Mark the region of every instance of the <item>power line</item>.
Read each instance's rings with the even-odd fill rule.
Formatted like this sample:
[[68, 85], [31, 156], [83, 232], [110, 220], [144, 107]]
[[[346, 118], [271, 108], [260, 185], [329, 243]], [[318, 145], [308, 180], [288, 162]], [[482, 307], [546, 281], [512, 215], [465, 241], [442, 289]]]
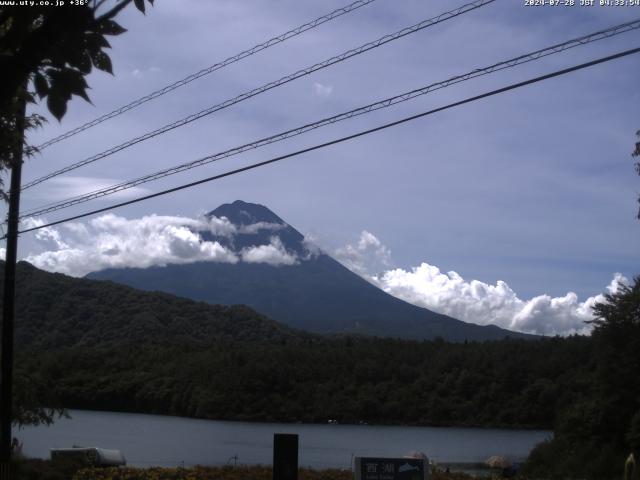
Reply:
[[331, 58], [273, 81], [184, 118], [132, 139], [114, 147], [34, 180], [25, 184], [22, 188], [24, 190], [50, 179], [106, 157], [139, 143], [160, 135], [243, 101], [282, 85], [381, 46], [385, 44], [414, 33], [494, 2], [496, 0], [477, 0], [462, 6], [393, 33], [384, 36], [354, 49], [349, 50]]
[[627, 56], [640, 52], [640, 47], [601, 58], [513, 84], [434, 109], [414, 115], [389, 123], [330, 141], [270, 159], [182, 185], [110, 206], [91, 211], [20, 231], [20, 234], [26, 233], [104, 212], [199, 185], [271, 164], [276, 162], [347, 141], [415, 120], [426, 116], [489, 97], [576, 71]]
[[308, 132], [315, 129], [397, 104], [464, 81], [532, 61], [582, 45], [640, 28], [640, 19], [618, 25], [539, 50], [456, 76], [449, 79], [378, 101], [352, 110], [283, 132], [209, 156], [163, 170], [115, 185], [29, 210], [23, 214], [21, 218], [41, 215], [122, 191], [162, 178], [277, 142]]
[[136, 100], [132, 102], [51, 139], [35, 148], [41, 151], [49, 146], [71, 137], [81, 132], [122, 114], [160, 96], [164, 95], [197, 79], [230, 65], [259, 52], [294, 37], [334, 19], [351, 12], [377, 0], [358, 0], [348, 5], [335, 10], [327, 14], [270, 39], [249, 49], [245, 50], [222, 61], [201, 70]]

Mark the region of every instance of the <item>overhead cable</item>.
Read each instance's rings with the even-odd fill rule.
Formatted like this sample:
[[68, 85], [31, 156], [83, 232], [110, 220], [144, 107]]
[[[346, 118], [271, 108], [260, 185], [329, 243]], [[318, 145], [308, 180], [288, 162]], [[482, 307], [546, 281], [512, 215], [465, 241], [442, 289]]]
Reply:
[[564, 69], [516, 83], [434, 109], [411, 116], [373, 128], [300, 150], [216, 175], [127, 201], [110, 206], [94, 210], [23, 230], [18, 233], [22, 234], [64, 223], [144, 201], [217, 180], [274, 163], [357, 138], [443, 111], [489, 97], [583, 69], [634, 54], [640, 53], [640, 47], [638, 47]]
[[255, 54], [270, 47], [283, 42], [334, 19], [351, 12], [377, 0], [358, 0], [344, 7], [335, 10], [327, 14], [270, 39], [249, 49], [245, 50], [222, 61], [205, 68], [184, 78], [164, 87], [110, 112], [51, 139], [36, 147], [40, 151], [49, 146], [71, 137], [81, 132], [122, 114], [156, 98], [166, 94], [191, 82]]
[[47, 180], [107, 157], [132, 146], [187, 124], [282, 85], [381, 46], [385, 44], [414, 33], [494, 2], [496, 0], [476, 0], [457, 8], [443, 13], [435, 17], [420, 22], [410, 27], [405, 28], [353, 49], [349, 50], [331, 58], [268, 83], [179, 120], [137, 137], [97, 154], [26, 183], [21, 190], [30, 188]]
[[326, 118], [236, 147], [186, 163], [172, 167], [131, 180], [98, 190], [39, 207], [31, 209], [22, 214], [22, 218], [30, 216], [38, 216], [119, 192], [156, 180], [226, 158], [233, 156], [299, 135], [324, 126], [395, 105], [452, 85], [481, 76], [489, 74], [529, 62], [582, 45], [590, 43], [640, 28], [640, 19], [618, 25], [539, 50], [468, 72], [457, 76], [394, 96], [336, 115]]

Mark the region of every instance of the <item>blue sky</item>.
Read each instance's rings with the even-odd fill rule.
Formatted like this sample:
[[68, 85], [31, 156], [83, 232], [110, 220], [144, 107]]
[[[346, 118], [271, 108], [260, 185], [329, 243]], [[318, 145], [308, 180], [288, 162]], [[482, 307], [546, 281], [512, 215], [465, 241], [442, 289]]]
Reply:
[[[194, 216], [236, 199], [264, 204], [330, 252], [358, 241], [363, 230], [373, 233], [390, 253], [387, 266], [408, 270], [425, 263], [492, 285], [502, 279], [523, 299], [541, 295], [561, 296], [573, 290], [581, 300], [602, 292], [618, 271], [628, 278], [640, 272], [640, 223], [636, 218], [640, 178], [634, 173], [631, 153], [640, 121], [638, 117], [640, 63], [636, 55], [431, 116], [408, 124], [238, 176], [118, 210], [116, 214], [133, 220], [148, 214]], [[25, 192], [23, 210], [139, 176], [424, 85], [639, 17], [640, 7], [526, 7], [523, 1], [499, 0], [487, 6], [306, 77]], [[125, 103], [340, 6], [347, 2], [162, 0], [144, 16], [131, 7], [118, 19], [130, 32], [112, 40], [115, 77], [99, 72], [90, 75], [92, 105], [74, 99], [61, 124], [54, 119], [30, 137], [35, 145]], [[24, 182], [292, 72], [465, 3], [449, 1], [381, 0], [215, 73], [46, 150], [25, 164]], [[518, 81], [640, 45], [640, 33], [636, 31], [445, 89], [394, 107], [163, 180], [129, 193], [132, 197], [224, 171], [407, 116]], [[21, 238], [21, 257], [51, 248], [30, 234]], [[104, 200], [45, 216], [48, 221], [110, 204]], [[376, 266], [376, 258], [362, 260]]]

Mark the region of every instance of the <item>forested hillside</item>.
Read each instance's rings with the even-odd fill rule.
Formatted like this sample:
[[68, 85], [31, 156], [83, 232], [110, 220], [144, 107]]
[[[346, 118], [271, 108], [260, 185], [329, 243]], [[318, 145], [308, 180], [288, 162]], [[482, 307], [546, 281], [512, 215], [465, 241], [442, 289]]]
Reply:
[[573, 401], [580, 378], [588, 375], [590, 344], [585, 338], [549, 339], [535, 342], [510, 340], [487, 343], [453, 344], [438, 341], [416, 342], [384, 339], [345, 338], [289, 342], [286, 338], [273, 343], [258, 342], [214, 341], [208, 345], [174, 344], [62, 349], [48, 352], [25, 351], [19, 360], [23, 367], [57, 380], [55, 390], [63, 405], [69, 408], [102, 409], [180, 415], [216, 419], [326, 423], [330, 419], [351, 423], [542, 427], [552, 427], [557, 409]]
[[[215, 306], [154, 292], [144, 292], [120, 285], [43, 272], [26, 263], [19, 264], [18, 275], [16, 350], [19, 382], [26, 382], [21, 391], [42, 393], [49, 402], [67, 407], [171, 414], [221, 419], [321, 422], [329, 421], [400, 424], [552, 427], [557, 411], [579, 392], [581, 379], [590, 377], [591, 341], [585, 338], [526, 340], [507, 339], [497, 342], [448, 343], [438, 339], [422, 342], [360, 337], [324, 337], [296, 331], [272, 321], [243, 306], [229, 307]], [[46, 378], [46, 389], [38, 388]]]
[[[159, 342], [205, 344], [217, 339], [274, 341], [299, 339], [309, 335], [273, 321], [244, 306], [223, 306], [194, 301], [159, 292], [144, 292], [125, 286], [107, 282], [76, 278], [42, 271], [25, 262], [19, 262], [17, 273], [16, 298], [16, 326], [15, 339], [18, 350], [26, 348], [45, 350], [67, 347], [147, 344]], [[0, 289], [3, 283], [4, 276], [0, 275]], [[4, 268], [4, 262], [0, 262], [1, 272]]]

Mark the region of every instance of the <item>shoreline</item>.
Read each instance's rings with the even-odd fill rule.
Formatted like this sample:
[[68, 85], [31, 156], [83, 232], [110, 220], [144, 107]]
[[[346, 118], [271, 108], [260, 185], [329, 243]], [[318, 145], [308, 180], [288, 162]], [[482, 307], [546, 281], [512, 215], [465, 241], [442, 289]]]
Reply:
[[[354, 423], [331, 421], [324, 422], [290, 421], [283, 420], [243, 419], [214, 418], [208, 417], [188, 416], [176, 414], [152, 413], [142, 411], [91, 409], [89, 408], [63, 407], [66, 412], [77, 411], [95, 413], [106, 413], [136, 415], [142, 415], [160, 417], [176, 418], [186, 420], [239, 423], [246, 424], [282, 424], [286, 425], [339, 426], [359, 427], [360, 426], [383, 427], [412, 428], [451, 429], [488, 430], [515, 431], [545, 432], [553, 434], [553, 427], [527, 426], [499, 424], [493, 425], [457, 424], [439, 424], [401, 423], [380, 423], [362, 422]], [[63, 417], [55, 421], [65, 418]]]
[[24, 443], [24, 455], [36, 458], [49, 458], [49, 448], [65, 448], [73, 445], [121, 450], [130, 466], [223, 465], [231, 458], [237, 457], [237, 463], [248, 465], [270, 464], [272, 460], [273, 437], [275, 433], [293, 433], [299, 435], [299, 464], [313, 468], [351, 468], [352, 456], [367, 457], [402, 457], [412, 451], [424, 452], [431, 461], [445, 469], [468, 471], [482, 469], [482, 463], [492, 456], [503, 456], [513, 463], [523, 462], [535, 445], [551, 437], [552, 431], [530, 431], [507, 429], [489, 429], [360, 425], [308, 424], [289, 424], [202, 420], [185, 417], [83, 410], [70, 410], [72, 419], [59, 421], [49, 427], [27, 427], [15, 435]]

